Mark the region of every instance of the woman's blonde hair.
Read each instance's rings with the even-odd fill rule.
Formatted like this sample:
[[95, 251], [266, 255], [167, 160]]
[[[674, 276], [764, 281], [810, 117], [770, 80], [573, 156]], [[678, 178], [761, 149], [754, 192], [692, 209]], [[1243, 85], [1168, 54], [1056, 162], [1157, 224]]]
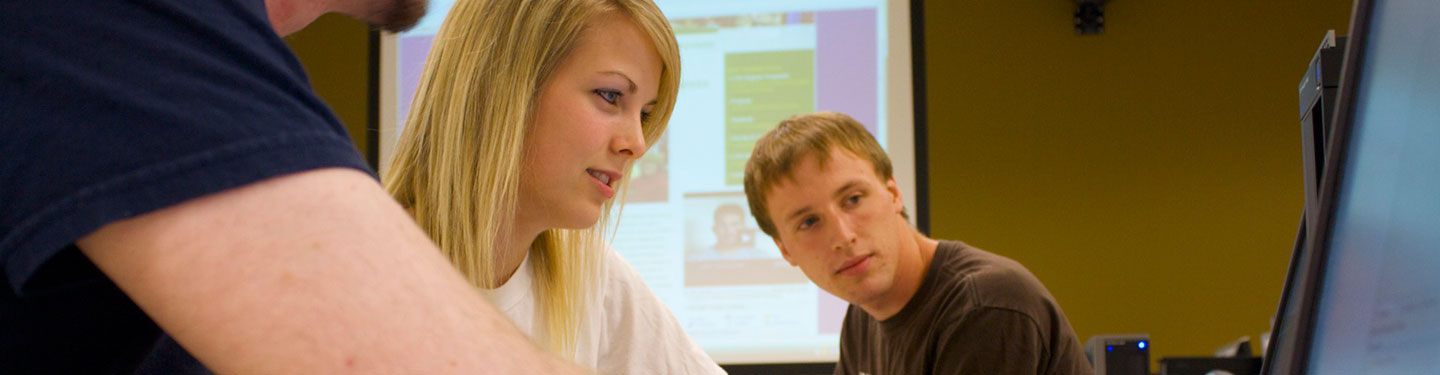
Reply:
[[[650, 40], [663, 63], [656, 104], [642, 127], [647, 145], [654, 143], [664, 131], [675, 102], [680, 76], [679, 52], [672, 28], [652, 0], [457, 0], [435, 37], [393, 160], [382, 180], [388, 192], [413, 213], [416, 220], [474, 287], [495, 289], [493, 265], [499, 234], [508, 232], [516, 214], [525, 142], [541, 89], [574, 47], [584, 30], [602, 14], [626, 15]], [[583, 309], [602, 257], [602, 237], [613, 203], [606, 202], [598, 227], [578, 230], [547, 229], [530, 245], [529, 254], [536, 276], [543, 326], [536, 340], [558, 355], [572, 359]], [[624, 192], [626, 180], [616, 185]]]

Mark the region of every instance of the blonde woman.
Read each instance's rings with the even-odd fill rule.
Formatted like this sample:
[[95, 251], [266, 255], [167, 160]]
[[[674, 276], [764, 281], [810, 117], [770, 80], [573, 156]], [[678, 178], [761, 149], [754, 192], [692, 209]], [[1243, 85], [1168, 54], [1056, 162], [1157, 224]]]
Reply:
[[388, 191], [402, 203], [474, 286], [489, 291], [497, 306], [525, 333], [553, 352], [604, 373], [705, 374], [724, 373], [682, 330], [677, 322], [635, 273], [602, 239], [600, 227], [626, 183], [625, 172], [663, 132], [675, 102], [679, 76], [678, 47], [668, 22], [651, 0], [459, 0], [436, 37], [394, 159], [383, 180]]

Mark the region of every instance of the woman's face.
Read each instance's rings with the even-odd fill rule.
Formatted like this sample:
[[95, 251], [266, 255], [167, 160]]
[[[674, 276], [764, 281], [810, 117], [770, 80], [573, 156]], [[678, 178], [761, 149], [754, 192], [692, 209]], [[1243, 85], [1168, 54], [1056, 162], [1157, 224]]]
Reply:
[[518, 217], [524, 225], [537, 225], [545, 228], [589, 228], [597, 222], [603, 203], [616, 195], [615, 189], [632, 162], [640, 157], [647, 148], [642, 131], [642, 121], [655, 105], [661, 71], [661, 59], [645, 34], [624, 15], [600, 15], [582, 33], [573, 49], [541, 87], [535, 113], [525, 143], [524, 164], [520, 182]]

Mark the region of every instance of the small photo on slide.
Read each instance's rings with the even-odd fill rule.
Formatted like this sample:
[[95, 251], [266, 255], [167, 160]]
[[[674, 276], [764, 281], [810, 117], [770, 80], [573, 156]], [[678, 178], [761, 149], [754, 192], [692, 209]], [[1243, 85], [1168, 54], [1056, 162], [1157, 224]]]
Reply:
[[635, 203], [667, 201], [669, 195], [668, 136], [663, 136], [638, 160], [634, 164], [630, 172], [630, 179], [626, 201]]
[[684, 218], [686, 254], [686, 265], [685, 282], [686, 286], [778, 284], [809, 282], [800, 271], [786, 262], [771, 238], [762, 232], [751, 215], [743, 193], [739, 192], [718, 192], [714, 193], [691, 193], [684, 196]]

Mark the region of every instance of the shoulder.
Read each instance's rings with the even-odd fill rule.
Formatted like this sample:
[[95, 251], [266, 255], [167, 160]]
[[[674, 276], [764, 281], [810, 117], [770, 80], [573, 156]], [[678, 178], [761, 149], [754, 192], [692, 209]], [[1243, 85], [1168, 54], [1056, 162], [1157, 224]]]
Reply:
[[671, 312], [647, 286], [637, 271], [612, 248], [605, 246], [599, 248], [600, 300], [594, 305], [602, 321], [598, 369], [602, 373], [658, 373], [719, 374], [723, 372], [687, 334]]
[[956, 241], [944, 241], [936, 251], [934, 261], [942, 263], [931, 269], [936, 269], [940, 292], [949, 289], [963, 293], [959, 298], [969, 299], [966, 303], [971, 309], [988, 308], [1007, 309], [1038, 317], [1050, 311], [1054, 304], [1054, 299], [1038, 278], [1022, 265], [1014, 260]]
[[7, 3], [0, 5], [0, 31], [18, 26], [26, 37], [7, 39], [0, 51], [0, 69], [17, 82], [0, 86], [0, 101], [9, 108], [0, 112], [0, 154], [14, 157], [0, 173], [14, 176], [0, 183], [0, 196], [19, 198], [0, 208], [0, 258], [17, 260], [5, 270], [12, 284], [19, 283], [59, 249], [106, 224], [276, 176], [333, 165], [368, 170], [340, 124], [312, 91], [301, 67], [277, 34], [269, 27], [262, 1], [137, 0], [133, 1]]
[[638, 293], [651, 294], [637, 270], [614, 249], [607, 245], [601, 245], [595, 250], [599, 253], [595, 256], [598, 260], [598, 273], [603, 294], [612, 294], [617, 293], [627, 295]]
[[595, 285], [590, 290], [592, 301], [590, 309], [603, 318], [608, 330], [612, 331], [618, 326], [629, 326], [636, 323], [650, 321], [658, 317], [665, 317], [674, 320], [670, 311], [646, 284], [637, 270], [616, 251], [607, 245], [603, 245], [595, 249], [597, 264], [595, 270], [597, 277]]
[[598, 277], [596, 285], [590, 290], [592, 300], [591, 309], [600, 309], [596, 312], [613, 326], [618, 321], [651, 320], [657, 317], [662, 317], [674, 320], [670, 311], [648, 286], [637, 270], [617, 252], [608, 246], [598, 248], [596, 273]]

